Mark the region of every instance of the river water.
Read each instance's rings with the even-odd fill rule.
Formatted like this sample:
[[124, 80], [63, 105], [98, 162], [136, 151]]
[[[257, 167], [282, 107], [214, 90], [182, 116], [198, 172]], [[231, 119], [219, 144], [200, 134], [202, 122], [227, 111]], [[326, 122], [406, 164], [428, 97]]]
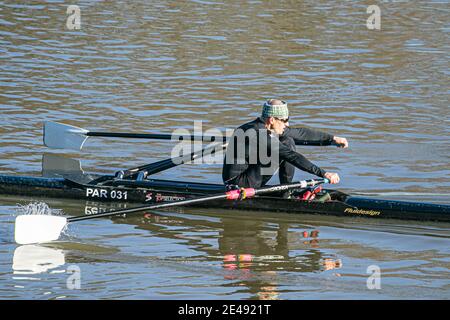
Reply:
[[[341, 174], [340, 190], [385, 198], [450, 203], [449, 132], [449, 9], [447, 1], [379, 1], [381, 30], [367, 29], [369, 1], [230, 1], [116, 1], [78, 1], [82, 21], [78, 30], [71, 30], [65, 1], [0, 1], [0, 113], [3, 121], [0, 130], [0, 174], [40, 175], [42, 156], [47, 153], [78, 159], [86, 172], [108, 173], [170, 157], [173, 142], [90, 138], [81, 151], [48, 149], [42, 142], [43, 121], [58, 121], [96, 131], [167, 133], [183, 128], [194, 131], [194, 121], [202, 121], [203, 129], [231, 129], [258, 116], [263, 101], [274, 96], [289, 102], [292, 126], [307, 126], [348, 138], [351, 148], [343, 150], [331, 147], [298, 147], [298, 151], [320, 166]], [[0, 299], [410, 299], [450, 299], [450, 224], [390, 221], [230, 211], [211, 209], [180, 209], [122, 218], [93, 220], [70, 227], [62, 242], [37, 246], [17, 246], [13, 240], [13, 223], [18, 206], [44, 200], [50, 208], [74, 215], [97, 209], [98, 203], [10, 197], [0, 197]], [[194, 164], [182, 166], [154, 176], [180, 180], [220, 182], [221, 164]], [[297, 171], [297, 179], [310, 177]]]

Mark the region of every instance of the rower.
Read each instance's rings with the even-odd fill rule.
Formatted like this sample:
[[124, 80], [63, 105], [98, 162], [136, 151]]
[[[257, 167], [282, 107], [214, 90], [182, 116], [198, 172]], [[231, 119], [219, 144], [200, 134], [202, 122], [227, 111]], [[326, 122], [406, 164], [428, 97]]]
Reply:
[[[269, 99], [263, 106], [261, 116], [254, 120], [244, 124], [235, 130], [229, 141], [225, 156], [222, 174], [223, 181], [227, 185], [236, 185], [240, 187], [249, 187], [258, 188], [265, 185], [278, 170], [281, 184], [292, 182], [296, 168], [318, 176], [329, 179], [330, 183], [337, 184], [341, 179], [337, 173], [326, 171], [312, 163], [302, 155], [296, 151], [295, 144], [305, 145], [310, 144], [327, 146], [335, 143], [338, 147], [347, 148], [348, 144], [347, 139], [339, 137], [320, 131], [304, 128], [289, 128], [289, 114], [287, 102], [276, 99]], [[266, 161], [268, 156], [271, 161]]]

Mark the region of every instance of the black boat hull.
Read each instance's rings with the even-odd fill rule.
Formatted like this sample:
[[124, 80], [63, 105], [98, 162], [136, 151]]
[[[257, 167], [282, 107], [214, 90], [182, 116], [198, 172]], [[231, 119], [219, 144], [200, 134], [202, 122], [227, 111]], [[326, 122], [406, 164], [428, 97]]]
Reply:
[[[129, 180], [122, 180], [110, 181], [103, 185], [91, 185], [76, 182], [62, 178], [0, 176], [0, 194], [8, 194], [41, 197], [82, 199], [92, 201], [125, 202], [144, 204], [151, 204], [169, 201], [176, 201], [194, 198], [199, 196], [224, 192], [225, 186], [217, 184], [193, 183], [184, 183], [167, 180], [145, 180], [141, 181]], [[283, 212], [301, 214], [318, 214], [349, 217], [387, 218], [407, 220], [434, 221], [450, 222], [450, 205], [385, 200], [350, 196], [339, 191], [333, 190], [327, 190], [333, 200], [325, 202], [312, 202], [281, 198], [276, 196], [263, 196], [242, 201], [217, 201], [198, 206], [246, 210], [261, 210], [273, 212]]]

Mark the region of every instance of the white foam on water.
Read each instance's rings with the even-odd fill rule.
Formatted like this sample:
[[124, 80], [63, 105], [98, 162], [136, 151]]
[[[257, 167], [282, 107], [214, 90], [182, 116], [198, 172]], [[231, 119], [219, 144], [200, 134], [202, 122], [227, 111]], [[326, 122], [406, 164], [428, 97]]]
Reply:
[[61, 209], [53, 209], [49, 207], [47, 203], [43, 202], [32, 202], [26, 205], [17, 204], [17, 206], [16, 211], [17, 215], [63, 215], [63, 210]]

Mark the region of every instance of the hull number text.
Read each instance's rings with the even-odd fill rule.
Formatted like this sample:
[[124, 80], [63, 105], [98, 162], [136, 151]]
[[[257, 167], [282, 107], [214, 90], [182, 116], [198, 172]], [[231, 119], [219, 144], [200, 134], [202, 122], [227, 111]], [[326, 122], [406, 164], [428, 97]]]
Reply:
[[127, 200], [127, 191], [113, 190], [104, 189], [100, 188], [87, 188], [86, 191], [86, 197], [91, 198], [113, 199], [120, 200]]

